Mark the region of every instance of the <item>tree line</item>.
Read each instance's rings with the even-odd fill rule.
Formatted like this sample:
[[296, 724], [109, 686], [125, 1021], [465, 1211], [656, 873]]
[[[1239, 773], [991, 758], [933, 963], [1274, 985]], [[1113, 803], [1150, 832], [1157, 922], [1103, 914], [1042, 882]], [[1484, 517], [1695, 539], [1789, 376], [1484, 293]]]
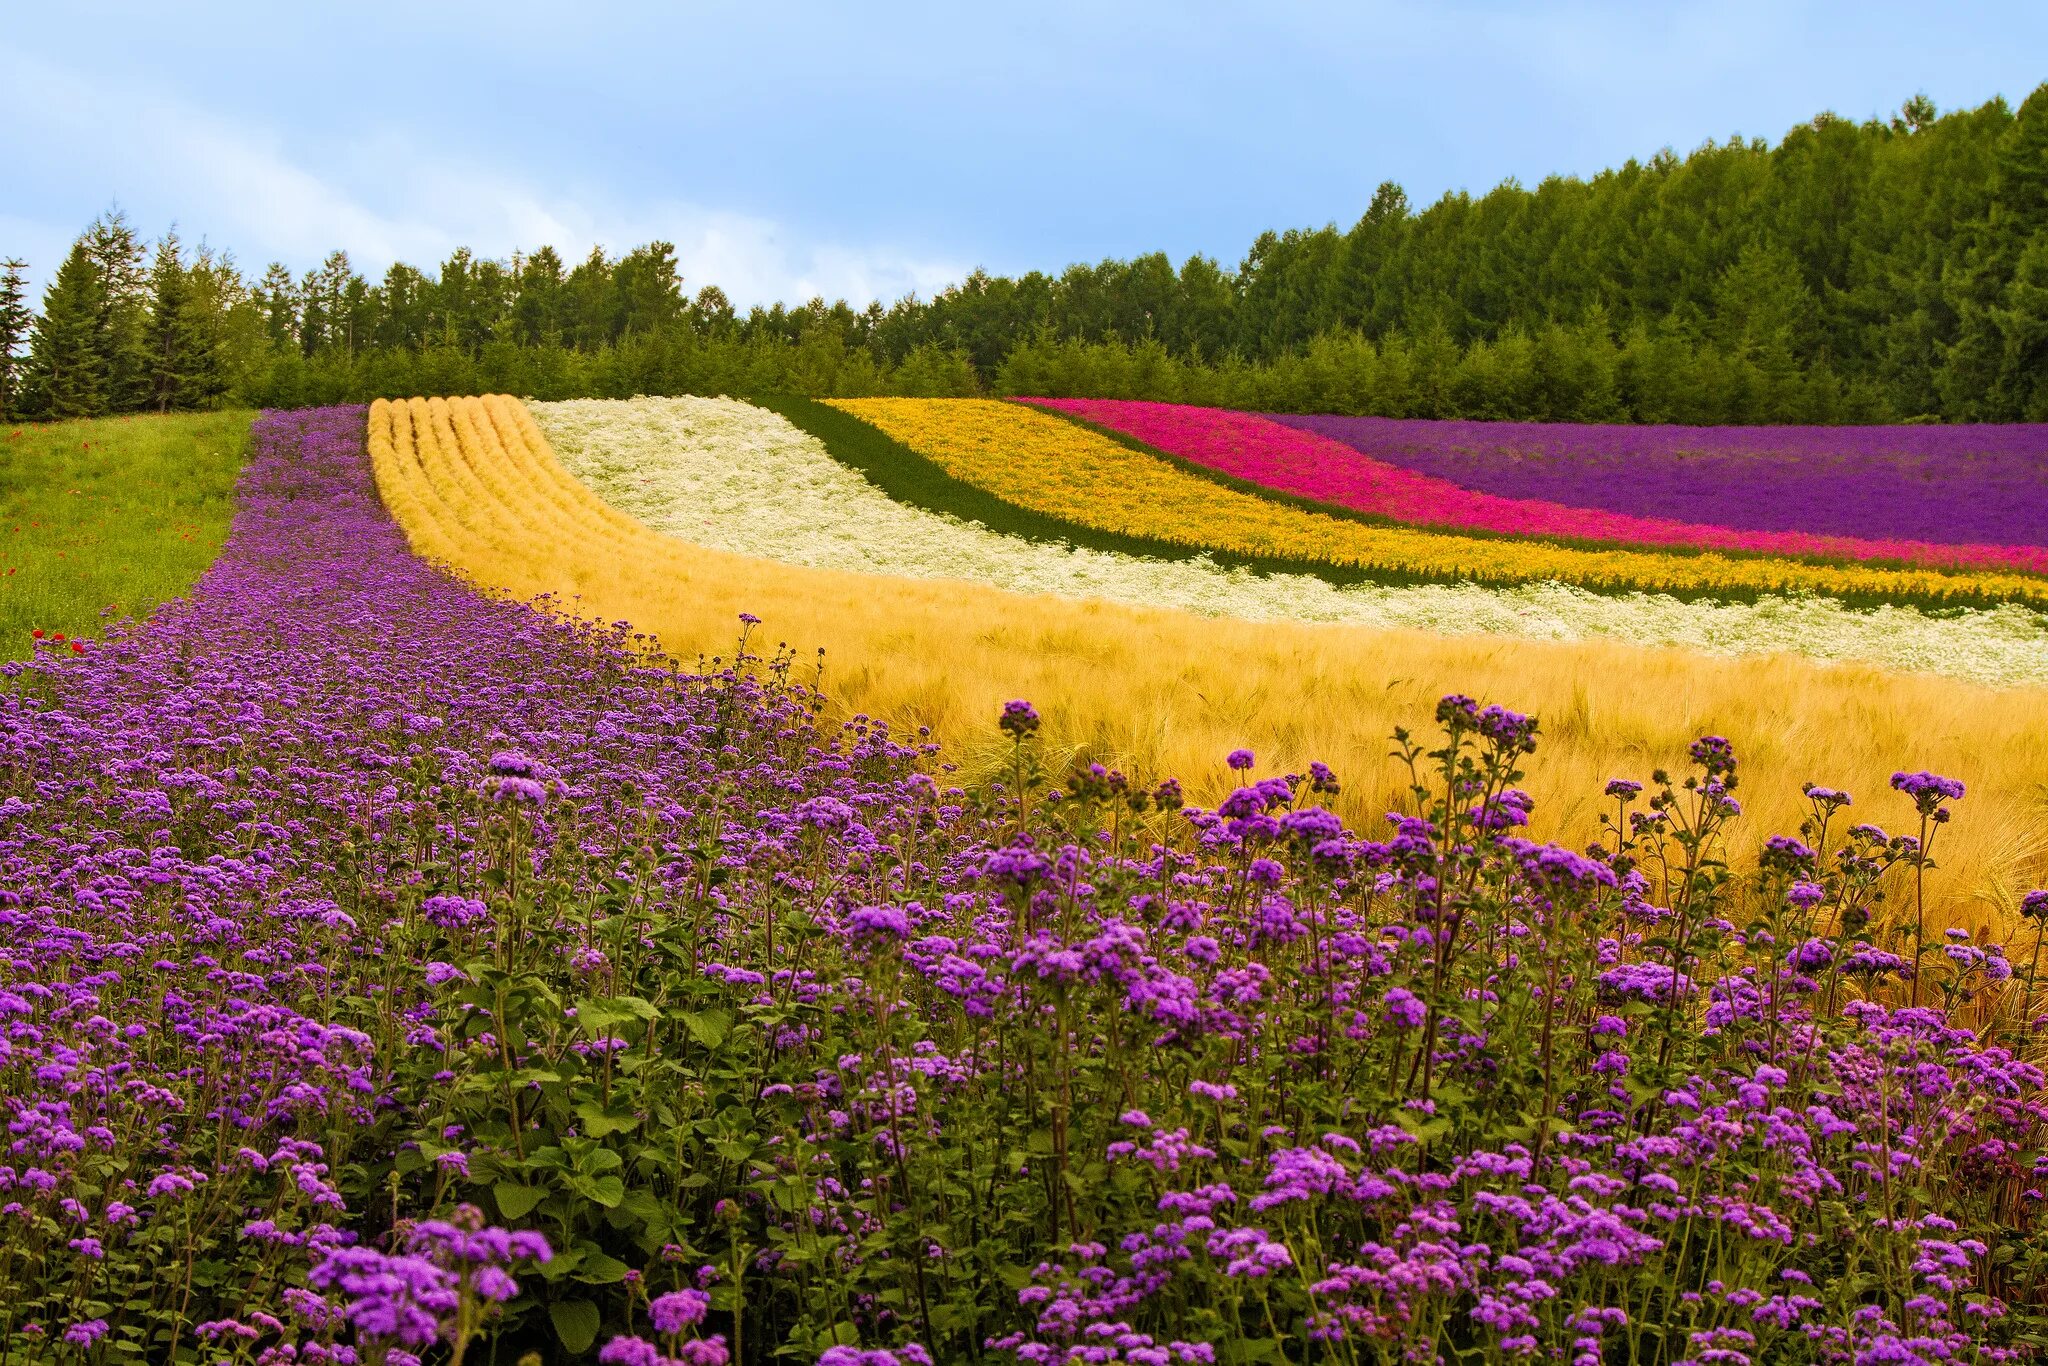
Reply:
[[510, 391], [543, 398], [677, 392], [1093, 395], [1398, 416], [1711, 423], [2048, 420], [2048, 83], [2013, 110], [2001, 99], [1944, 114], [1917, 96], [1887, 121], [1818, 116], [1777, 141], [1733, 139], [1579, 178], [1448, 194], [1418, 210], [1396, 184], [1381, 184], [1355, 225], [1262, 234], [1234, 270], [1198, 254], [1176, 266], [1162, 253], [1008, 277], [978, 271], [933, 298], [735, 309], [715, 283], [689, 294], [672, 244], [656, 241], [615, 257], [600, 249], [573, 264], [548, 246], [501, 261], [458, 250], [433, 273], [400, 262], [372, 283], [339, 251], [299, 277], [278, 263], [249, 280], [228, 256], [166, 238], [149, 248], [117, 211], [102, 216], [78, 239], [32, 315], [16, 260], [0, 276], [0, 416], [53, 417], [236, 404], [282, 406], [430, 392]]

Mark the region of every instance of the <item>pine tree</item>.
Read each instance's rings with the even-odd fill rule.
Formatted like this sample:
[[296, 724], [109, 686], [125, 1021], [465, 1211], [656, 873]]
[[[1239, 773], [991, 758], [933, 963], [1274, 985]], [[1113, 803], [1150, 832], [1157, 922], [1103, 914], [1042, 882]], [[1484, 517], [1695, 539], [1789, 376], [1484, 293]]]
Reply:
[[100, 310], [95, 321], [95, 346], [103, 367], [105, 400], [109, 412], [137, 411], [149, 403], [148, 360], [145, 336], [149, 290], [142, 243], [120, 209], [114, 208], [91, 223], [81, 241], [101, 277]]
[[72, 249], [45, 294], [42, 315], [35, 324], [28, 366], [29, 408], [41, 417], [64, 418], [101, 415], [108, 410], [106, 362], [100, 348], [100, 328], [105, 309], [105, 288], [99, 269], [83, 238]]
[[297, 287], [288, 269], [281, 262], [271, 262], [255, 290], [256, 300], [263, 314], [266, 336], [273, 348], [282, 349], [296, 345], [299, 335], [297, 321], [300, 309]]
[[0, 421], [10, 420], [20, 407], [17, 380], [21, 367], [19, 353], [21, 344], [27, 337], [32, 319], [26, 300], [25, 272], [26, 262], [11, 258], [0, 262]]
[[200, 342], [190, 281], [175, 229], [159, 243], [150, 274], [151, 306], [145, 329], [147, 364], [146, 376], [149, 406], [160, 413], [190, 405], [191, 392], [198, 375]]
[[251, 297], [230, 257], [215, 255], [202, 243], [186, 273], [188, 304], [192, 321], [185, 389], [180, 401], [183, 407], [210, 410], [220, 407], [230, 391], [230, 370], [239, 334], [245, 355], [259, 350], [263, 325], [258, 304]]

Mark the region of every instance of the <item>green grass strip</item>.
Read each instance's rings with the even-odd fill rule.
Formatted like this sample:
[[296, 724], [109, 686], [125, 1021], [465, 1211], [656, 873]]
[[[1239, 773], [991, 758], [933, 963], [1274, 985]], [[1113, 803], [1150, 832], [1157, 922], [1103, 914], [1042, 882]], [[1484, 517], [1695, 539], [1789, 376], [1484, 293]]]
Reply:
[[0, 428], [0, 659], [29, 657], [33, 630], [93, 637], [113, 618], [146, 615], [165, 600], [182, 596], [213, 561], [226, 537], [234, 508], [234, 486], [247, 454], [250, 411], [132, 416]]

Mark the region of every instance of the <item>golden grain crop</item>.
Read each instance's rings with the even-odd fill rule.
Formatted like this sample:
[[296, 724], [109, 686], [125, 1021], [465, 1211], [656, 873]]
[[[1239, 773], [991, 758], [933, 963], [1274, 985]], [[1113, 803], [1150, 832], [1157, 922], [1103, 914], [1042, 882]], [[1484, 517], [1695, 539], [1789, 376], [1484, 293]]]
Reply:
[[694, 547], [653, 532], [603, 503], [564, 471], [521, 402], [496, 398], [378, 402], [370, 412], [371, 447], [380, 490], [417, 550], [482, 584], [525, 597], [556, 593], [591, 616], [632, 621], [684, 658], [729, 648], [742, 610], [764, 617], [771, 638], [829, 651], [825, 687], [842, 708], [932, 727], [964, 764], [989, 764], [998, 752], [992, 721], [1003, 700], [1026, 696], [1044, 712], [1051, 745], [1121, 763], [1145, 775], [1180, 774], [1199, 799], [1229, 783], [1222, 756], [1241, 744], [1258, 751], [1261, 773], [1327, 760], [1346, 782], [1341, 812], [1369, 828], [1399, 790], [1385, 737], [1396, 724], [1423, 730], [1437, 696], [1456, 690], [1540, 714], [1544, 733], [1529, 775], [1539, 833], [1586, 839], [1605, 780], [1681, 765], [1685, 742], [1703, 732], [1729, 735], [1740, 753], [1748, 839], [1797, 827], [1802, 779], [1853, 790], [1858, 818], [1906, 829], [1908, 805], [1885, 787], [1894, 768], [1933, 768], [1971, 785], [1938, 851], [1947, 916], [1969, 926], [1994, 921], [2048, 871], [2048, 690], [2007, 690], [1778, 656], [1726, 659], [1604, 642], [1553, 643], [1321, 625], [1217, 621], [1170, 611], [1024, 595], [948, 580], [913, 581], [796, 567]]

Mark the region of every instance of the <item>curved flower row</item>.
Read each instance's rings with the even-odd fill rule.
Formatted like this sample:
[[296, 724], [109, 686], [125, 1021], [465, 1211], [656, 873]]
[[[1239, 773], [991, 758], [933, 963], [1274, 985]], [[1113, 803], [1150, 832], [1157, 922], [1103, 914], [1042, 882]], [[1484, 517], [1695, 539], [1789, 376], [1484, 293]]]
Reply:
[[[1025, 401], [1108, 427], [1210, 470], [1289, 494], [1420, 526], [1623, 544], [1701, 548], [1842, 560], [1899, 562], [1933, 567], [2048, 573], [2048, 545], [1973, 544], [1951, 537], [1938, 540], [1880, 539], [1796, 530], [1747, 529], [1708, 521], [1646, 516], [1474, 489], [1378, 457], [1371, 428], [1335, 427], [1323, 422], [1145, 401], [1033, 398]], [[1778, 472], [1805, 475], [1805, 498], [1787, 514], [1846, 495], [1847, 480], [1830, 480], [1811, 470]], [[1922, 484], [1913, 492], [1931, 509], [1964, 501], [1976, 490]], [[1730, 499], [1757, 484], [1760, 462], [1751, 460], [1746, 471], [1723, 470]], [[1607, 481], [1629, 488], [1656, 478], [1656, 468], [1612, 468]]]
[[823, 443], [774, 414], [732, 399], [686, 398], [583, 400], [533, 405], [535, 416], [562, 464], [614, 508], [682, 541], [795, 565], [922, 579], [966, 579], [1008, 590], [1181, 608], [1201, 615], [1414, 628], [1448, 634], [1487, 633], [1560, 640], [1607, 638], [1721, 654], [1791, 651], [1822, 659], [1849, 659], [1999, 683], [2048, 683], [2048, 631], [2037, 614], [2013, 606], [1932, 617], [1907, 607], [1856, 613], [1827, 598], [1690, 604], [1655, 594], [1598, 594], [1553, 583], [1487, 588], [1472, 584], [1337, 586], [1309, 574], [1258, 575], [1194, 560], [1165, 560], [1030, 541], [954, 517], [899, 503], [832, 457]]
[[1929, 569], [1821, 565], [1763, 557], [1733, 557], [1712, 550], [1680, 555], [1625, 549], [1593, 549], [1457, 535], [1402, 526], [1377, 526], [1282, 504], [1228, 488], [1047, 412], [994, 399], [833, 399], [834, 405], [871, 423], [953, 474], [1030, 509], [1106, 530], [1248, 556], [1317, 563], [1389, 576], [1496, 583], [1550, 580], [1606, 591], [1635, 589], [1714, 596], [1806, 591], [1858, 601], [1903, 600], [1937, 603], [2003, 601], [2048, 604], [2048, 580], [2014, 573], [1943, 573]]

